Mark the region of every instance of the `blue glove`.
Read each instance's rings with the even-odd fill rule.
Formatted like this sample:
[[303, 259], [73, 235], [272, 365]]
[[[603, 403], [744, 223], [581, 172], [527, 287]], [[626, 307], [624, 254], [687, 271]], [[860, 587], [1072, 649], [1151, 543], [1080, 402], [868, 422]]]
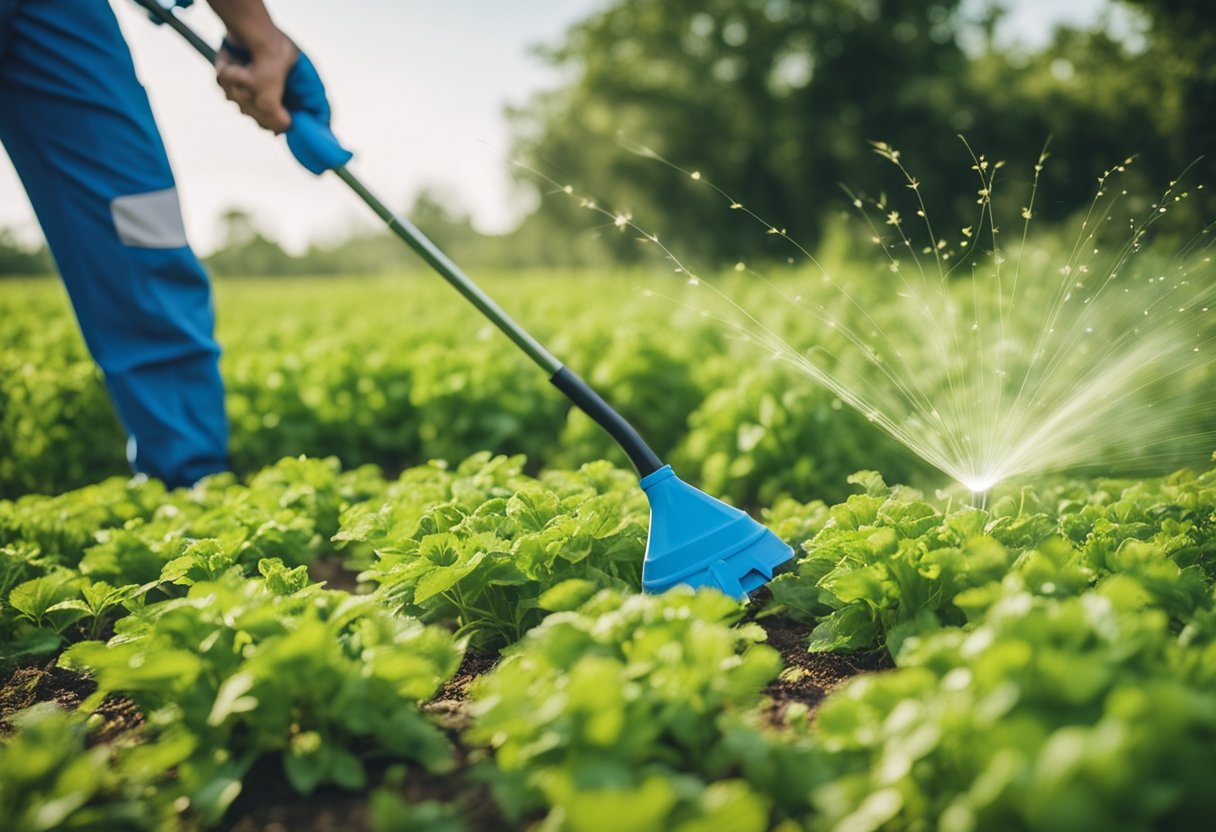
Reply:
[[[285, 83], [283, 102], [293, 119], [285, 134], [289, 148], [299, 163], [309, 171], [318, 175], [347, 163], [354, 155], [339, 143], [330, 128], [331, 111], [322, 81], [313, 64], [303, 51], [299, 51], [297, 62], [288, 74]], [[225, 39], [222, 47], [239, 61], [248, 62], [253, 58], [249, 51]]]
[[340, 144], [329, 127], [331, 112], [323, 84], [311, 60], [301, 50], [296, 64], [287, 76], [283, 103], [292, 115], [292, 122], [285, 134], [289, 148], [300, 164], [313, 173], [319, 175], [325, 171], [345, 165], [354, 155]]

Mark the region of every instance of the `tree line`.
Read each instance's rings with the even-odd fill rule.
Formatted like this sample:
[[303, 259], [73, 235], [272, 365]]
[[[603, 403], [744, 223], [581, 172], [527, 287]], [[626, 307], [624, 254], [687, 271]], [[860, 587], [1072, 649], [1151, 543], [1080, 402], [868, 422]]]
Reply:
[[[882, 205], [908, 185], [903, 174], [874, 156], [872, 142], [885, 142], [918, 183], [917, 195], [939, 228], [961, 229], [974, 221], [979, 183], [972, 153], [1006, 164], [993, 191], [997, 217], [1020, 217], [1041, 151], [1050, 140], [1034, 213], [1040, 228], [1073, 217], [1092, 201], [1103, 173], [1121, 166], [1132, 209], [1141, 211], [1186, 170], [1186, 205], [1176, 206], [1194, 232], [1216, 216], [1213, 154], [1216, 142], [1216, 7], [1196, 0], [1111, 0], [1101, 20], [1087, 28], [1058, 28], [1042, 48], [1002, 42], [1001, 23], [1013, 2], [976, 8], [963, 0], [620, 0], [577, 26], [543, 56], [572, 80], [515, 112], [517, 155], [533, 168], [600, 194], [602, 200], [663, 235], [665, 243], [714, 263], [773, 254], [774, 236], [724, 209], [740, 205], [810, 246], [855, 199]], [[548, 199], [530, 221], [547, 221], [559, 230], [579, 221], [580, 201]], [[660, 165], [645, 153], [623, 152], [622, 145], [648, 148], [678, 167]], [[630, 256], [639, 248], [621, 234], [618, 256]], [[705, 188], [707, 177], [729, 197]]]

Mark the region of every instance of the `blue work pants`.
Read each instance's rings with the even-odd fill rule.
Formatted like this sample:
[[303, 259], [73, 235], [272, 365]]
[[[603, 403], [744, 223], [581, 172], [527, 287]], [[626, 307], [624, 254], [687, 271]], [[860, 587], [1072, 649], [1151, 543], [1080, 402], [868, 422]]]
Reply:
[[89, 350], [98, 363], [128, 437], [128, 457], [134, 469], [178, 487], [228, 467], [227, 428], [210, 285], [205, 270], [186, 241], [173, 175], [153, 115], [112, 10], [105, 0], [0, 0], [0, 139], [24, 185], [65, 284]]

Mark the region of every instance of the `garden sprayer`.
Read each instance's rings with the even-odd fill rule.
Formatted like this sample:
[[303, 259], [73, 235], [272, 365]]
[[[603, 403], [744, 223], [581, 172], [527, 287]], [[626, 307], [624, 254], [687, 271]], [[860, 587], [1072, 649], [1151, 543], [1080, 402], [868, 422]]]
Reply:
[[[790, 547], [740, 509], [731, 507], [680, 480], [646, 443], [635, 429], [581, 378], [562, 363], [511, 318], [445, 254], [405, 218], [395, 214], [345, 166], [353, 155], [341, 146], [328, 127], [328, 105], [319, 78], [309, 59], [302, 52], [288, 79], [284, 102], [293, 119], [285, 138], [298, 161], [315, 175], [331, 170], [400, 238], [549, 375], [552, 384], [615, 439], [637, 469], [641, 486], [651, 505], [650, 526], [641, 582], [645, 591], [660, 592], [679, 584], [714, 587], [740, 600], [772, 578], [775, 569], [794, 556]], [[185, 23], [156, 0], [135, 0], [155, 21], [168, 24], [214, 65], [217, 52]], [[239, 58], [240, 49], [229, 48]]]

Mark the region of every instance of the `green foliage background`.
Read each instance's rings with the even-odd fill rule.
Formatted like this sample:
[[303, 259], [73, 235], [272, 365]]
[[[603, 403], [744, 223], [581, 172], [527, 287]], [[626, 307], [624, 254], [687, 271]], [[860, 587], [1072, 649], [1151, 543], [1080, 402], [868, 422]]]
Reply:
[[[1186, 2], [1110, 3], [1123, 17], [1087, 30], [1062, 28], [1039, 50], [1006, 44], [996, 36], [1006, 3], [979, 6], [954, 0], [678, 0], [671, 2], [624, 0], [573, 28], [562, 43], [541, 53], [573, 79], [567, 86], [539, 97], [516, 113], [520, 155], [535, 167], [598, 193], [657, 227], [668, 243], [716, 262], [770, 254], [764, 238], [725, 215], [715, 200], [693, 197], [685, 175], [619, 149], [616, 137], [647, 146], [684, 169], [702, 171], [741, 203], [803, 242], [814, 242], [842, 203], [840, 185], [873, 196], [901, 185], [884, 180], [868, 152], [870, 141], [884, 141], [899, 149], [913, 174], [924, 180], [929, 214], [941, 228], [967, 225], [974, 188], [967, 151], [953, 136], [962, 133], [976, 150], [1022, 167], [1009, 176], [1008, 204], [1024, 205], [1026, 172], [1049, 136], [1053, 158], [1045, 173], [1042, 221], [1064, 220], [1087, 204], [1102, 171], [1135, 154], [1145, 195], [1153, 195], [1213, 147], [1216, 80], [1208, 55], [1216, 33], [1216, 17]], [[573, 222], [570, 202], [546, 201], [535, 221]], [[1213, 163], [1200, 160], [1192, 181], [1212, 181]], [[1212, 217], [1216, 204], [1208, 197], [1192, 205], [1198, 217]]]
[[[601, 457], [628, 464], [608, 436], [555, 391], [536, 368], [438, 279], [429, 275], [398, 275], [390, 278], [219, 280], [216, 290], [234, 469], [246, 474], [288, 455], [338, 456], [347, 466], [374, 462], [390, 472], [435, 458], [456, 462], [479, 450], [525, 454], [531, 467], [576, 466]], [[756, 346], [736, 342], [717, 321], [638, 290], [644, 285], [681, 294], [689, 288], [661, 273], [563, 272], [535, 278], [490, 273], [483, 281], [488, 291], [617, 406], [683, 475], [742, 505], [755, 505], [783, 493], [835, 497], [847, 494], [846, 476], [859, 467], [879, 465], [892, 479], [911, 480], [926, 470], [871, 425], [795, 371], [777, 366]], [[122, 435], [97, 368], [87, 354], [61, 286], [52, 281], [26, 280], [0, 283], [0, 331], [11, 348], [0, 354], [0, 498], [58, 492], [126, 472]], [[576, 298], [560, 290], [576, 281], [583, 292]]]

